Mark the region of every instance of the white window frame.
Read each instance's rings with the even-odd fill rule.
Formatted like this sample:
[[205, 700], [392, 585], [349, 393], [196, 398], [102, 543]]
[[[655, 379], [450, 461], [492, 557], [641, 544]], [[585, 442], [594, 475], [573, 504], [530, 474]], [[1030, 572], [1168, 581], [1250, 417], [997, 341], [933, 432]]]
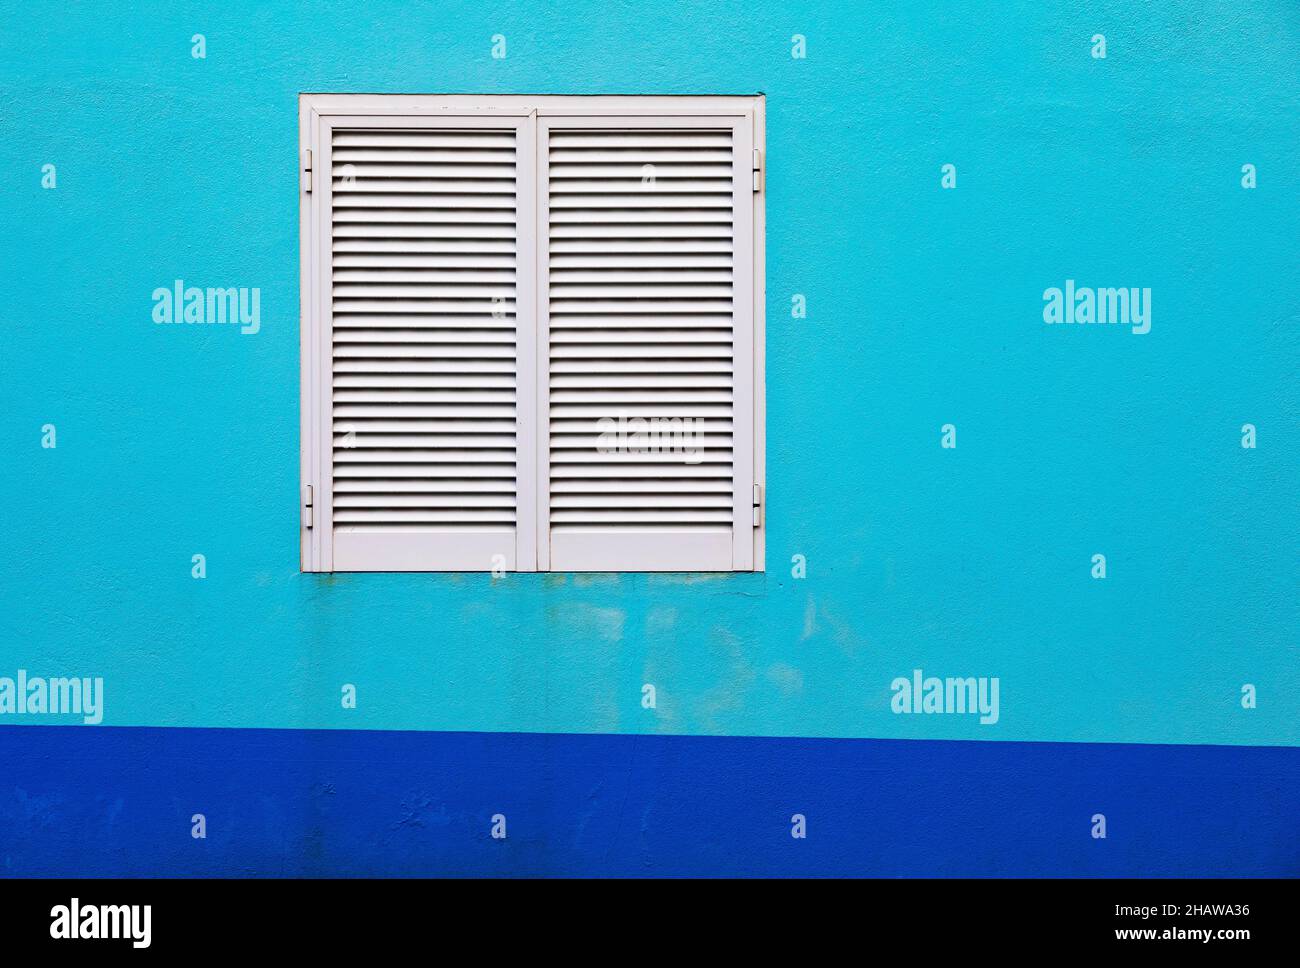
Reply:
[[[754, 146], [753, 207], [737, 205], [737, 212], [751, 220], [752, 266], [737, 268], [737, 320], [749, 316], [753, 327], [736, 326], [734, 358], [752, 357], [752, 373], [737, 375], [738, 406], [752, 406], [752, 436], [734, 443], [737, 472], [732, 566], [722, 571], [763, 571], [765, 567], [766, 497], [765, 470], [765, 100], [763, 96], [591, 96], [301, 94], [299, 101], [300, 167], [300, 568], [305, 572], [336, 571], [332, 521], [332, 479], [330, 273], [318, 271], [330, 246], [329, 201], [331, 128], [360, 123], [418, 127], [438, 118], [455, 118], [460, 126], [491, 126], [513, 118], [522, 150], [538, 153], [538, 177], [530, 184], [521, 176], [519, 210], [538, 212], [533, 234], [537, 259], [521, 258], [517, 278], [519, 293], [517, 344], [520, 359], [536, 358], [538, 370], [517, 373], [520, 415], [518, 499], [514, 555], [507, 555], [507, 571], [549, 571], [547, 456], [539, 423], [546, 415], [547, 301], [538, 290], [546, 264], [546, 192], [538, 190], [546, 171], [539, 132], [543, 126], [616, 124], [630, 117], [643, 117], [648, 125], [729, 123]], [[665, 570], [652, 549], [638, 549], [634, 566], [613, 568], [597, 560], [576, 570], [639, 572]], [[387, 571], [468, 571], [442, 566], [414, 546]], [[493, 549], [485, 546], [481, 558], [487, 571]], [[531, 288], [537, 297], [524, 312], [525, 293]], [[749, 520], [750, 487], [756, 509]], [[743, 480], [747, 464], [753, 484]], [[341, 567], [340, 571], [374, 569]]]

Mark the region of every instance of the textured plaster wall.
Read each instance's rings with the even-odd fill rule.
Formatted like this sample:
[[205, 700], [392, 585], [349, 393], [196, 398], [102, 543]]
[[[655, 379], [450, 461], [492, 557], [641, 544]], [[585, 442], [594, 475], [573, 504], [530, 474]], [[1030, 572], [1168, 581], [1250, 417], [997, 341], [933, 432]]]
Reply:
[[[732, 734], [1300, 745], [1297, 579], [1297, 241], [1300, 237], [1300, 12], [1292, 2], [1182, 3], [752, 3], [368, 4], [77, 5], [69, 10], [0, 3], [0, 674], [103, 676], [107, 724]], [[742, 576], [434, 575], [303, 576], [297, 572], [298, 404], [297, 94], [301, 92], [767, 93], [768, 573]], [[982, 727], [973, 716], [893, 716], [888, 684], [918, 667], [938, 676], [999, 676], [1001, 721]], [[191, 285], [260, 287], [261, 332], [153, 324], [151, 291], [180, 277]], [[1042, 291], [1066, 282], [1152, 288], [1152, 331], [1044, 325]], [[358, 708], [340, 708], [341, 684], [357, 685]], [[658, 710], [641, 709], [642, 684], [657, 686]], [[957, 189], [940, 189], [940, 167], [957, 166]], [[1241, 708], [1242, 684], [1257, 686], [1258, 709]], [[807, 59], [791, 59], [792, 34], [807, 36]], [[1240, 446], [1242, 424], [1258, 427], [1258, 448]], [[794, 293], [807, 296], [807, 319], [790, 318]], [[945, 423], [957, 426], [957, 449], [939, 447]], [[791, 555], [807, 556], [807, 578], [791, 578]], [[207, 579], [190, 578], [195, 553], [207, 556]], [[489, 56], [495, 33], [509, 42], [505, 61]], [[1107, 36], [1105, 60], [1089, 55], [1094, 33]], [[57, 166], [57, 189], [40, 187], [45, 163]], [[57, 426], [57, 449], [40, 447], [45, 423]], [[1089, 577], [1096, 553], [1107, 556], [1107, 578]], [[1246, 163], [1257, 166], [1258, 188], [1240, 187]], [[193, 34], [205, 34], [207, 58], [191, 57]]]

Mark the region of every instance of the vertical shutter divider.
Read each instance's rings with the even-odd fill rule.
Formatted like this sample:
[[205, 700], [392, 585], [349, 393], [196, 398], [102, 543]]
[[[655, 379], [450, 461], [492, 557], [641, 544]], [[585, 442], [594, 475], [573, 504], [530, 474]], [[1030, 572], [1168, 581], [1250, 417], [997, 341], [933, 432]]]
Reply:
[[530, 572], [538, 569], [538, 504], [534, 498], [539, 482], [537, 454], [541, 431], [541, 411], [537, 408], [539, 342], [538, 329], [537, 249], [539, 244], [536, 197], [539, 191], [536, 164], [537, 117], [535, 111], [521, 121], [517, 135], [516, 168], [516, 399], [515, 403], [517, 432], [516, 449], [516, 570]]
[[550, 393], [549, 367], [550, 363], [549, 337], [550, 327], [549, 301], [547, 294], [549, 283], [549, 176], [547, 163], [550, 124], [533, 111], [536, 132], [535, 179], [537, 194], [535, 209], [535, 230], [537, 259], [535, 279], [535, 315], [537, 323], [536, 354], [537, 394], [536, 398], [537, 442], [535, 457], [537, 471], [535, 500], [538, 536], [537, 543], [538, 569], [544, 571], [551, 570], [549, 455], [550, 425], [549, 407]]

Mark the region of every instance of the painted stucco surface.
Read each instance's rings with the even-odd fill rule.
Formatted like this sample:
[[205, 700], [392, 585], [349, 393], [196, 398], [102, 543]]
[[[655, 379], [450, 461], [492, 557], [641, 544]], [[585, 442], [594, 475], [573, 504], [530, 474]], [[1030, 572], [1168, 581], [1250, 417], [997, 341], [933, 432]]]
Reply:
[[[0, 674], [103, 676], [106, 724], [1300, 745], [1300, 668], [1296, 248], [1300, 232], [1300, 11], [1288, 2], [1172, 4], [825, 4], [810, 12], [772, 3], [409, 4], [378, 12], [368, 4], [183, 6], [87, 4], [56, 13], [28, 4], [0, 4], [0, 490]], [[475, 575], [301, 575], [298, 571], [298, 92], [767, 94], [767, 574], [735, 576]], [[260, 287], [261, 332], [153, 324], [151, 292], [178, 279], [197, 286]], [[1042, 292], [1066, 283], [1152, 289], [1152, 330], [1044, 325]], [[1000, 677], [1000, 719], [891, 713], [890, 682], [920, 667], [927, 675]], [[791, 319], [791, 295], [807, 296], [808, 318]], [[956, 425], [957, 449], [940, 448], [941, 425]], [[341, 708], [342, 684], [357, 685], [357, 709]], [[941, 165], [956, 165], [957, 188], [941, 189]], [[794, 33], [807, 37], [807, 59], [789, 56]], [[656, 685], [658, 709], [641, 708], [644, 683]], [[1090, 577], [1092, 555], [1106, 555], [1107, 578]], [[1242, 165], [1257, 166], [1258, 188], [1242, 188]], [[1240, 446], [1244, 423], [1258, 427], [1257, 448]], [[57, 188], [41, 189], [44, 164], [57, 166]], [[193, 554], [206, 555], [207, 578], [191, 578]], [[489, 56], [496, 33], [509, 41], [504, 61]], [[1107, 58], [1089, 55], [1095, 33], [1107, 36]], [[57, 448], [41, 447], [43, 424], [57, 426]], [[1241, 707], [1245, 683], [1258, 688], [1258, 708]], [[794, 554], [807, 556], [807, 578], [791, 577]], [[191, 57], [193, 34], [206, 36], [206, 58]]]
[[[382, 876], [440, 875], [989, 877], [1010, 876], [1242, 877], [1300, 875], [1300, 755], [1291, 747], [1104, 744], [405, 731], [38, 727], [0, 729], [0, 761], [8, 765], [0, 795], [0, 870], [8, 876]], [[807, 838], [790, 836], [794, 812], [807, 820]], [[195, 811], [207, 819], [206, 838], [190, 836]], [[495, 840], [491, 832], [496, 815], [508, 818], [508, 836]], [[1089, 836], [1100, 810], [1106, 817], [1107, 838]]]

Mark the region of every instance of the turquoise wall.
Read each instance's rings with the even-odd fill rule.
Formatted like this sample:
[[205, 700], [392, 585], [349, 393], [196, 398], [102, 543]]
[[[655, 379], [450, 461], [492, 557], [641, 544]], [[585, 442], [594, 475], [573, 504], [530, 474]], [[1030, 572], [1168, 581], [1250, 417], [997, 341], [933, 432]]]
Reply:
[[[0, 6], [0, 431], [2, 442], [0, 674], [103, 676], [107, 725], [613, 732], [1300, 745], [1297, 579], [1297, 239], [1300, 235], [1300, 10], [1290, 2], [840, 3], [805, 11], [777, 3], [503, 3], [331, 4], [305, 12], [295, 4]], [[768, 572], [758, 575], [303, 575], [298, 572], [298, 287], [297, 94], [302, 91], [767, 94]], [[151, 292], [180, 278], [193, 285], [260, 287], [261, 332], [153, 324]], [[1000, 720], [891, 714], [889, 683], [917, 668], [939, 676], [999, 676]], [[1042, 292], [1065, 284], [1151, 288], [1152, 330], [1044, 325]], [[358, 708], [341, 708], [341, 684], [358, 686]], [[641, 708], [642, 684], [657, 686], [658, 709]], [[808, 318], [791, 319], [793, 293], [807, 296]], [[508, 37], [506, 60], [489, 56], [494, 33]], [[790, 57], [793, 33], [807, 36], [807, 59]], [[944, 423], [957, 426], [957, 449], [940, 448]], [[206, 555], [207, 579], [191, 578], [191, 555]], [[1241, 707], [1242, 684], [1258, 688], [1258, 708]], [[1258, 188], [1242, 188], [1242, 165], [1257, 166]], [[1258, 447], [1240, 446], [1244, 423], [1257, 426]], [[57, 188], [42, 189], [42, 165], [56, 165]], [[192, 34], [205, 34], [207, 58], [191, 57]], [[957, 166], [957, 188], [939, 187], [946, 163]], [[793, 554], [807, 556], [807, 578], [791, 577]], [[1093, 34], [1106, 35], [1106, 59], [1090, 56]], [[1089, 576], [1096, 553], [1107, 556], [1107, 578]], [[42, 425], [56, 425], [57, 448], [42, 448]]]

